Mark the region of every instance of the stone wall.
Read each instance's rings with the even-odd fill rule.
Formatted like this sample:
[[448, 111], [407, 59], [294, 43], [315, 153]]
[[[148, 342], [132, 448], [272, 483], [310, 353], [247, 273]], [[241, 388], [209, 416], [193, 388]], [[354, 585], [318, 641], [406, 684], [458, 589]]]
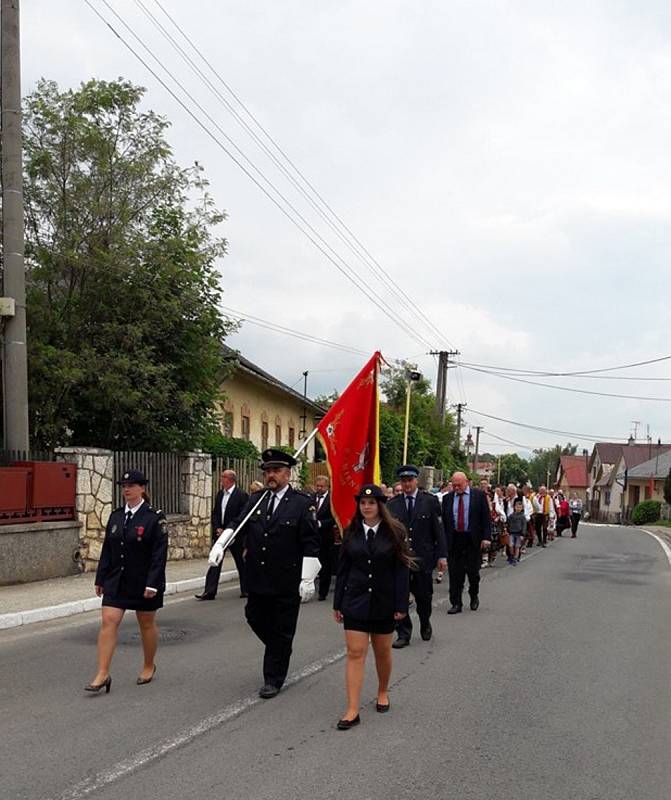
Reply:
[[112, 510], [113, 496], [113, 453], [109, 450], [93, 448], [63, 447], [56, 450], [57, 460], [75, 463], [77, 468], [76, 505], [77, 515], [81, 525], [81, 555], [84, 560], [86, 571], [95, 569], [100, 556], [107, 522]]
[[[87, 571], [95, 571], [100, 556], [106, 525], [113, 505], [113, 451], [94, 448], [69, 447], [57, 449], [58, 460], [75, 463], [77, 467], [76, 508], [81, 527], [81, 553]], [[168, 560], [200, 558], [207, 556], [211, 545], [210, 526], [212, 502], [212, 468], [210, 455], [201, 453], [186, 453], [181, 457], [180, 472], [181, 515], [168, 515], [169, 535]]]
[[75, 520], [26, 523], [0, 526], [0, 585], [14, 584], [80, 574], [80, 538], [81, 524]]

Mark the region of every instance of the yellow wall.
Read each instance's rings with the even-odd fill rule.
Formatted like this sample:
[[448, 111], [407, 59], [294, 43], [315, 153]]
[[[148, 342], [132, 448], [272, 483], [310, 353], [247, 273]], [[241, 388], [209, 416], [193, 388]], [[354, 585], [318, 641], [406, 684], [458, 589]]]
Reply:
[[[276, 446], [275, 431], [276, 420], [278, 416], [282, 432], [281, 445], [289, 446], [289, 426], [295, 429], [295, 448], [300, 447], [299, 433], [302, 427], [303, 404], [291, 396], [238, 369], [238, 372], [222, 384], [222, 391], [225, 395], [225, 401], [219, 405], [219, 412], [230, 411], [233, 415], [233, 437], [242, 438], [242, 426], [243, 406], [250, 419], [250, 440], [260, 451], [262, 447], [262, 422], [265, 418], [268, 423], [268, 446], [272, 447]], [[305, 428], [308, 435], [314, 428], [314, 411], [307, 407]], [[314, 441], [308, 446], [307, 455], [309, 461], [314, 461]]]

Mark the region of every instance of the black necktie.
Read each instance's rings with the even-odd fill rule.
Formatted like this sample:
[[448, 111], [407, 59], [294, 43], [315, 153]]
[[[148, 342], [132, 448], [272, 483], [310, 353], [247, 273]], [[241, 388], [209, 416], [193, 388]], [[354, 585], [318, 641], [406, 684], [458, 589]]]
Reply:
[[407, 516], [409, 523], [412, 519], [414, 504], [414, 496], [406, 496], [407, 504]]
[[273, 492], [271, 495], [270, 501], [268, 505], [266, 517], [266, 521], [270, 521], [274, 512], [275, 506], [276, 496]]
[[368, 528], [366, 533], [367, 545], [369, 549], [371, 549], [375, 533], [374, 529], [370, 528]]
[[132, 518], [132, 513], [129, 509], [126, 513], [124, 525], [123, 527], [125, 532], [129, 529]]

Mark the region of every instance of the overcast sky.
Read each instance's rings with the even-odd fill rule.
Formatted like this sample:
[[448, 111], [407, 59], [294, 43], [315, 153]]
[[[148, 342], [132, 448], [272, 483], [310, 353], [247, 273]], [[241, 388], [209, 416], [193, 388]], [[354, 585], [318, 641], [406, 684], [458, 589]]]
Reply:
[[[671, 6], [666, 2], [541, 2], [284, 0], [161, 1], [233, 89], [377, 260], [443, 335], [420, 328], [398, 291], [370, 272], [332, 234], [144, 16], [134, 0], [108, 0], [149, 47], [156, 52], [246, 155], [277, 185], [342, 257], [362, 276], [369, 291], [419, 333], [419, 340], [405, 333], [367, 299], [287, 220], [80, 0], [33, 0], [22, 3], [23, 92], [28, 93], [42, 75], [70, 88], [87, 79], [125, 77], [148, 88], [145, 104], [172, 120], [168, 137], [180, 164], [203, 163], [216, 203], [230, 214], [223, 228], [231, 252], [220, 264], [226, 306], [370, 353], [409, 358], [435, 381], [435, 363], [426, 350], [458, 347], [465, 362], [523, 369], [566, 371], [596, 369], [671, 354], [668, 259], [671, 241]], [[626, 437], [638, 419], [640, 434], [671, 440], [670, 404], [584, 395], [531, 386], [460, 369], [449, 372], [449, 400], [502, 418], [594, 437]], [[228, 343], [287, 383], [302, 388], [302, 371], [309, 370], [310, 395], [343, 388], [366, 357], [303, 342], [247, 324]], [[483, 449], [499, 452], [577, 439], [518, 428], [468, 412], [467, 423], [484, 425]], [[540, 378], [560, 386], [641, 396], [671, 397], [669, 381]], [[618, 373], [649, 378], [671, 376], [671, 361]], [[169, 27], [154, 0], [142, 1]], [[102, 0], [90, 0], [112, 21]], [[494, 434], [516, 442], [515, 447], [493, 439]], [[114, 25], [133, 41], [116, 19]]]

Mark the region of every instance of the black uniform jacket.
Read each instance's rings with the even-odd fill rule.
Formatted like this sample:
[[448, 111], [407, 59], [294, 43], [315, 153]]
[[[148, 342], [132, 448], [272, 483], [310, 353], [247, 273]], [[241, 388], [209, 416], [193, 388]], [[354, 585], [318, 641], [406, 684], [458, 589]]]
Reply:
[[[491, 517], [486, 496], [480, 489], [470, 488], [470, 502], [468, 522], [468, 534], [467, 540], [474, 548], [479, 549], [482, 541], [487, 540], [491, 541]], [[454, 505], [458, 501], [456, 492], [452, 491], [443, 497], [443, 521], [446, 537], [448, 553], [456, 549], [459, 542], [460, 535], [455, 529], [453, 509]]]
[[[265, 523], [270, 494], [264, 498], [242, 530], [245, 552], [245, 562], [247, 573], [247, 584], [249, 592], [258, 594], [292, 596], [297, 595], [302, 571], [302, 560], [304, 556], [318, 558], [320, 547], [319, 535], [316, 525], [315, 506], [311, 495], [295, 490], [290, 486], [277, 506], [270, 521]], [[236, 528], [266, 490], [252, 494], [244, 508], [229, 525]]]
[[318, 507], [317, 518], [320, 535], [325, 544], [334, 544], [336, 537], [337, 527], [333, 515], [331, 505], [331, 492], [329, 490], [320, 507], [318, 505], [319, 499], [316, 494], [313, 497], [313, 504]]
[[229, 498], [226, 507], [223, 519], [222, 520], [221, 505], [223, 494], [223, 489], [218, 492], [213, 506], [211, 519], [212, 523], [212, 535], [214, 541], [220, 535], [216, 533], [217, 529], [224, 529], [230, 525], [231, 520], [236, 518], [249, 500], [249, 495], [236, 486]]
[[165, 567], [167, 558], [168, 538], [167, 526], [163, 512], [157, 511], [144, 502], [132, 517], [128, 531], [124, 535], [125, 506], [115, 509], [110, 516], [107, 526], [100, 559], [97, 570], [95, 584], [103, 587], [104, 594], [126, 596], [130, 598], [141, 598], [146, 587], [152, 587], [161, 595], [165, 588]]
[[333, 608], [342, 612], [346, 616], [359, 620], [391, 620], [395, 612], [407, 613], [409, 602], [409, 569], [397, 557], [390, 537], [382, 521], [370, 547], [367, 543], [362, 524], [343, 543], [338, 568]]
[[447, 551], [439, 501], [432, 494], [418, 490], [414, 505], [412, 519], [408, 522], [405, 494], [397, 495], [387, 502], [387, 508], [391, 514], [404, 524], [408, 530], [408, 540], [414, 556], [418, 561], [418, 568], [424, 572], [430, 572], [436, 567], [437, 561], [441, 558], [447, 558]]

